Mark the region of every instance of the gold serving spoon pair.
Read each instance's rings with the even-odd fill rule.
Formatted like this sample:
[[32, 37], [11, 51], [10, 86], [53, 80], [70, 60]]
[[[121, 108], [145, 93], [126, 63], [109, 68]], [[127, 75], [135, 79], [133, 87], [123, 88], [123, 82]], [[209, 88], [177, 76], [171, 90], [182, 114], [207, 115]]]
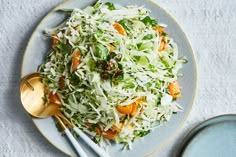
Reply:
[[40, 73], [32, 73], [22, 78], [20, 86], [20, 92], [21, 100], [22, 104], [27, 112], [31, 115], [38, 118], [45, 118], [53, 116], [56, 118], [63, 129], [66, 135], [76, 151], [80, 157], [89, 157], [81, 147], [78, 142], [73, 136], [70, 131], [63, 122], [66, 122], [68, 126], [72, 129], [100, 156], [103, 157], [110, 157], [108, 153], [106, 152], [95, 143], [84, 133], [77, 127], [72, 124], [60, 111], [61, 103], [50, 102], [46, 103], [45, 102], [44, 97], [47, 90], [45, 85], [41, 81]]

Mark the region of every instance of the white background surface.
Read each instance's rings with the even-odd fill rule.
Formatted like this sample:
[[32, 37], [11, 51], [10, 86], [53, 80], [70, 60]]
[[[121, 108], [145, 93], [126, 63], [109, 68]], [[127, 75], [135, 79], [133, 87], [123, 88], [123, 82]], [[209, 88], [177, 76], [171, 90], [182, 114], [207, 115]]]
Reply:
[[[183, 29], [192, 44], [195, 54], [198, 71], [198, 86], [196, 99], [191, 112], [184, 125], [172, 142], [164, 147], [161, 151], [154, 155], [156, 157], [175, 157], [176, 148], [182, 140], [184, 136], [194, 126], [204, 120], [217, 115], [231, 113], [236, 113], [236, 2], [233, 0], [169, 0], [155, 0], [155, 2], [165, 9], [175, 18]], [[49, 143], [38, 131], [27, 114], [20, 105], [19, 97], [18, 93], [19, 89], [21, 62], [26, 44], [29, 39], [32, 32], [39, 22], [50, 10], [61, 2], [61, 0], [0, 0], [0, 77], [0, 139], [0, 156], [7, 157], [62, 157], [66, 156]]]

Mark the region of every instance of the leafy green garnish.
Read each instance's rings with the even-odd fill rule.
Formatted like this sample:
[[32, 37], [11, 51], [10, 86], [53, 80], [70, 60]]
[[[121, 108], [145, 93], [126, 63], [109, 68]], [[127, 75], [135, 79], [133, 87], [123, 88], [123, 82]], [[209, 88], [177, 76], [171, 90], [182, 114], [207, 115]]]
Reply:
[[152, 85], [151, 81], [150, 83], [149, 81], [145, 86], [148, 88], [150, 88]]
[[162, 32], [162, 36], [166, 36], [167, 34], [168, 33]]
[[146, 49], [149, 49], [153, 47], [153, 43], [151, 42], [147, 42], [145, 43], [141, 43], [137, 44], [138, 50], [142, 51]]
[[101, 44], [97, 44], [95, 47], [95, 56], [100, 60], [106, 60], [109, 53], [108, 49], [103, 45]]
[[94, 33], [99, 37], [101, 37], [103, 33], [103, 31], [102, 30], [98, 30]]
[[62, 52], [64, 54], [70, 53], [72, 49], [70, 45], [69, 44], [65, 44], [61, 42], [57, 42], [56, 47], [57, 48], [61, 51], [59, 52]]
[[139, 43], [138, 42], [137, 47], [139, 50], [140, 48], [142, 44], [143, 43]]
[[118, 22], [120, 24], [124, 27], [124, 29], [129, 31], [131, 26], [132, 26], [132, 22], [129, 20], [125, 18]]
[[140, 57], [141, 56], [133, 56], [133, 58], [137, 61], [139, 61]]
[[114, 4], [110, 2], [106, 2], [105, 5], [107, 5], [109, 10], [115, 10], [115, 8]]
[[143, 65], [148, 65], [149, 61], [147, 57], [143, 56], [140, 56], [140, 58], [137, 63]]
[[153, 35], [151, 34], [149, 34], [145, 36], [144, 35], [143, 40], [149, 40], [153, 38]]
[[141, 137], [145, 136], [150, 133], [150, 130], [146, 131], [140, 132], [140, 135]]
[[99, 0], [92, 6], [96, 9], [99, 8], [102, 4]]
[[44, 94], [44, 96], [42, 98], [44, 102], [45, 105], [49, 102], [47, 94]]
[[56, 121], [55, 123], [57, 124], [55, 124], [57, 129], [59, 132], [63, 132], [63, 129], [59, 123], [59, 122]]
[[157, 20], [153, 19], [150, 18], [150, 16], [146, 16], [145, 18], [141, 20], [146, 26], [156, 26], [158, 24]]
[[123, 87], [126, 89], [131, 89], [135, 88], [135, 84], [131, 82], [132, 83], [130, 83]]
[[141, 131], [135, 132], [136, 136], [141, 137], [143, 137], [150, 133], [150, 130], [146, 130], [148, 131]]
[[88, 62], [88, 65], [91, 71], [95, 70], [96, 66], [96, 62], [95, 64], [94, 60], [90, 59]]

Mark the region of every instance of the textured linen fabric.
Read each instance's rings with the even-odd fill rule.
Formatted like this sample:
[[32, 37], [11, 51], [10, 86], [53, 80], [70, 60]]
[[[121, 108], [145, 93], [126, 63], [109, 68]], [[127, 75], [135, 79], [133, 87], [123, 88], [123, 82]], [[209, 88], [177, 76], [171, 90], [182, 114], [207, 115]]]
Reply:
[[[192, 44], [195, 54], [198, 71], [198, 80], [197, 95], [192, 109], [187, 119], [182, 127], [170, 143], [161, 149], [161, 150], [152, 156], [156, 157], [175, 157], [177, 149], [183, 138], [190, 129], [197, 124], [208, 118], [222, 114], [232, 113], [236, 113], [236, 4], [234, 0], [196, 0], [155, 0], [155, 2], [169, 12], [177, 21], [183, 29]], [[19, 104], [19, 88], [21, 65], [24, 50], [31, 34], [41, 19], [54, 7], [63, 1], [60, 0], [0, 0], [0, 74], [1, 78], [0, 95], [0, 156], [7, 157], [64, 157], [66, 155], [49, 143], [41, 134], [33, 124], [30, 117]]]

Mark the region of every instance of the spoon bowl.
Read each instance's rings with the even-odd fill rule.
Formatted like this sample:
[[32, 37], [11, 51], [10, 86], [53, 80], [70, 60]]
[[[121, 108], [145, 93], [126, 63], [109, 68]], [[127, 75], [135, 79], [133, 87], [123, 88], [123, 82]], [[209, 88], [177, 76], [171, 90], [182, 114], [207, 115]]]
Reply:
[[23, 106], [28, 113], [35, 117], [41, 118], [45, 118], [49, 117], [53, 115], [53, 113], [47, 112], [46, 113], [48, 114], [45, 114], [45, 110], [47, 110], [48, 106], [48, 104], [46, 104], [43, 98], [45, 97], [45, 91], [46, 87], [45, 86], [40, 80], [40, 73], [35, 73], [28, 75], [23, 78], [20, 85], [20, 91], [21, 101]]
[[61, 117], [62, 116], [63, 116], [60, 111], [61, 104], [48, 101], [46, 101], [47, 97], [47, 92], [48, 94], [46, 87], [41, 81], [40, 73], [32, 73], [32, 74], [25, 76], [22, 80], [20, 86], [21, 100], [22, 104], [27, 112], [33, 116], [39, 118], [45, 118], [50, 117], [56, 115]]

